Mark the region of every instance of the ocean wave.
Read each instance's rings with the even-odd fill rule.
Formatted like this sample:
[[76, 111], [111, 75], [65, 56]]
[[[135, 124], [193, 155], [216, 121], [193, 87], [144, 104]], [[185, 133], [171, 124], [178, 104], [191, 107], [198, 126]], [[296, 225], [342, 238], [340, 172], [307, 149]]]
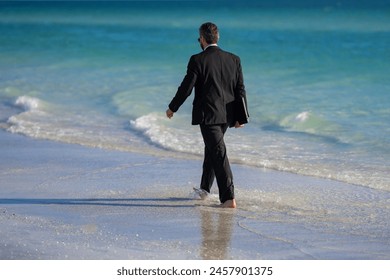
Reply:
[[130, 125], [134, 130], [139, 132], [149, 143], [167, 150], [180, 152], [194, 154], [199, 154], [203, 151], [201, 148], [203, 144], [199, 131], [195, 127], [189, 126], [183, 126], [178, 123], [181, 122], [172, 120], [170, 123], [177, 126], [168, 125], [166, 117], [161, 114], [155, 113], [151, 113], [130, 121]]
[[299, 133], [303, 133], [314, 136], [320, 137], [328, 141], [338, 143], [342, 143], [347, 140], [341, 138], [341, 127], [324, 118], [309, 111], [303, 111], [303, 112], [291, 114], [283, 118], [279, 123], [279, 127], [283, 130], [289, 132]]
[[[330, 124], [310, 112], [304, 111], [284, 118], [285, 130], [265, 131], [252, 133], [251, 129], [230, 129], [226, 134], [225, 140], [229, 155], [230, 162], [240, 164], [317, 177], [341, 181], [348, 183], [366, 186], [384, 190], [388, 190], [388, 182], [385, 176], [378, 174], [385, 174], [388, 168], [377, 166], [373, 170], [371, 166], [362, 162], [357, 166], [357, 159], [353, 159], [351, 154], [332, 148], [340, 143], [336, 137], [318, 136], [323, 132], [318, 132], [317, 129], [322, 129]], [[175, 119], [169, 120], [161, 113], [154, 112], [130, 121], [131, 129], [137, 133], [148, 143], [153, 146], [170, 152], [171, 156], [182, 158], [188, 155], [202, 156], [204, 144], [197, 126], [191, 126], [186, 120]], [[303, 133], [321, 137], [321, 142], [303, 136], [299, 141], [290, 135], [288, 130], [298, 133]], [[377, 179], [370, 176], [374, 171], [378, 173]], [[325, 143], [322, 138], [329, 138]]]
[[324, 125], [324, 121], [317, 117], [312, 113], [307, 111], [306, 111], [296, 114], [292, 114], [285, 117], [280, 121], [280, 126], [286, 129], [286, 130], [304, 132], [308, 133], [313, 134], [319, 133], [319, 129], [321, 129]]
[[127, 133], [116, 119], [103, 114], [90, 111], [74, 111], [67, 106], [63, 106], [46, 102], [40, 99], [27, 96], [19, 96], [13, 104], [18, 108], [22, 108], [23, 111], [13, 115], [7, 119], [5, 128], [8, 132], [25, 135], [33, 138], [50, 140], [93, 147], [129, 151], [133, 151], [142, 146], [138, 140]]
[[14, 104], [16, 106], [26, 111], [38, 110], [42, 103], [42, 101], [37, 98], [26, 96], [21, 96], [17, 98]]
[[36, 120], [46, 118], [46, 114], [43, 109], [44, 102], [37, 98], [24, 95], [16, 98], [13, 104], [14, 107], [22, 110], [22, 112], [9, 117], [6, 123], [7, 125], [7, 131], [14, 133], [18, 133], [33, 137], [38, 137], [41, 130], [41, 126], [39, 121]]
[[[120, 120], [94, 112], [73, 112], [67, 107], [49, 103], [37, 98], [26, 96], [19, 96], [13, 105], [24, 110], [8, 118], [6, 128], [9, 132], [22, 134], [30, 137], [100, 148], [159, 155], [167, 155], [180, 158], [202, 158], [204, 146], [198, 126], [191, 126], [187, 115], [168, 120], [162, 112], [153, 112], [129, 121], [129, 125], [124, 127]], [[293, 131], [305, 131], [305, 133], [317, 133], [316, 129], [322, 128], [328, 124], [310, 112], [304, 111], [287, 117], [280, 123], [285, 126], [285, 131], [269, 131], [263, 130], [254, 132], [250, 129], [230, 129], [225, 136], [230, 162], [235, 163], [342, 181], [349, 183], [367, 186], [379, 189], [388, 190], [388, 167], [379, 165], [373, 166], [360, 161], [347, 151], [342, 152], [338, 149], [333, 148], [334, 142], [314, 142], [306, 137], [296, 138], [291, 136], [288, 130]]]

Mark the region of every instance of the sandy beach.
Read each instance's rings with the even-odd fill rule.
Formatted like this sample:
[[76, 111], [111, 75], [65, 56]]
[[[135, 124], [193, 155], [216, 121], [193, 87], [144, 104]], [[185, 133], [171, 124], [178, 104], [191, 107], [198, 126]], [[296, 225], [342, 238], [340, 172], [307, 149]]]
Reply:
[[104, 150], [33, 139], [0, 131], [0, 144], [0, 259], [72, 259], [76, 260], [119, 259], [259, 259], [283, 260], [288, 259], [390, 259], [389, 193], [327, 180], [267, 170], [234, 165], [238, 209], [219, 209], [216, 188], [210, 198], [205, 201], [196, 200], [191, 190], [198, 185], [201, 160], [184, 160]]

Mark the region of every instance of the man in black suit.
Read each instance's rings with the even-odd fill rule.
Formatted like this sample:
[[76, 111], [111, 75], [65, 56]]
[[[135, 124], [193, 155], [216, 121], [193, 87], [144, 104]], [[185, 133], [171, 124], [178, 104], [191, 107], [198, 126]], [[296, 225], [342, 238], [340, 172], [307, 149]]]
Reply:
[[[195, 86], [195, 94], [192, 113], [192, 125], [200, 125], [201, 131], [205, 145], [205, 149], [202, 178], [200, 188], [205, 195], [209, 193], [215, 177], [216, 177], [219, 190], [219, 196], [222, 207], [231, 208], [236, 208], [233, 179], [224, 141], [224, 135], [228, 127], [242, 127], [247, 122], [246, 97], [240, 58], [219, 48], [217, 44], [219, 37], [219, 31], [215, 24], [209, 22], [201, 25], [198, 32], [200, 36], [198, 40], [203, 51], [191, 57], [187, 67], [187, 73], [178, 89], [176, 94], [170, 103], [166, 112], [167, 117], [171, 118], [191, 93]], [[237, 104], [241, 104], [241, 108], [244, 108], [245, 115], [237, 114]]]

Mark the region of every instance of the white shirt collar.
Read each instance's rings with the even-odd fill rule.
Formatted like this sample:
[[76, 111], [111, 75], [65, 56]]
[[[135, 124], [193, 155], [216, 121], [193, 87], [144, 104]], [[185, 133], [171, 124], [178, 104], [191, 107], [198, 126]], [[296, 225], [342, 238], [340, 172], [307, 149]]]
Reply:
[[208, 48], [214, 46], [219, 46], [216, 44], [211, 44], [207, 45], [204, 49], [204, 51]]

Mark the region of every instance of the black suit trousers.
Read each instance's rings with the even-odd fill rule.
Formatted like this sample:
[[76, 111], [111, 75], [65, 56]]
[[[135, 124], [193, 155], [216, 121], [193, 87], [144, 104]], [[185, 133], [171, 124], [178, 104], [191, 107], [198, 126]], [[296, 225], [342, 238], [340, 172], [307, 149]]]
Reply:
[[233, 177], [225, 146], [224, 135], [228, 127], [228, 124], [216, 125], [207, 125], [201, 124], [200, 127], [205, 146], [205, 147], [202, 178], [200, 187], [209, 193], [215, 177], [216, 178], [219, 191], [219, 198], [222, 204], [223, 203], [234, 198], [234, 190]]

